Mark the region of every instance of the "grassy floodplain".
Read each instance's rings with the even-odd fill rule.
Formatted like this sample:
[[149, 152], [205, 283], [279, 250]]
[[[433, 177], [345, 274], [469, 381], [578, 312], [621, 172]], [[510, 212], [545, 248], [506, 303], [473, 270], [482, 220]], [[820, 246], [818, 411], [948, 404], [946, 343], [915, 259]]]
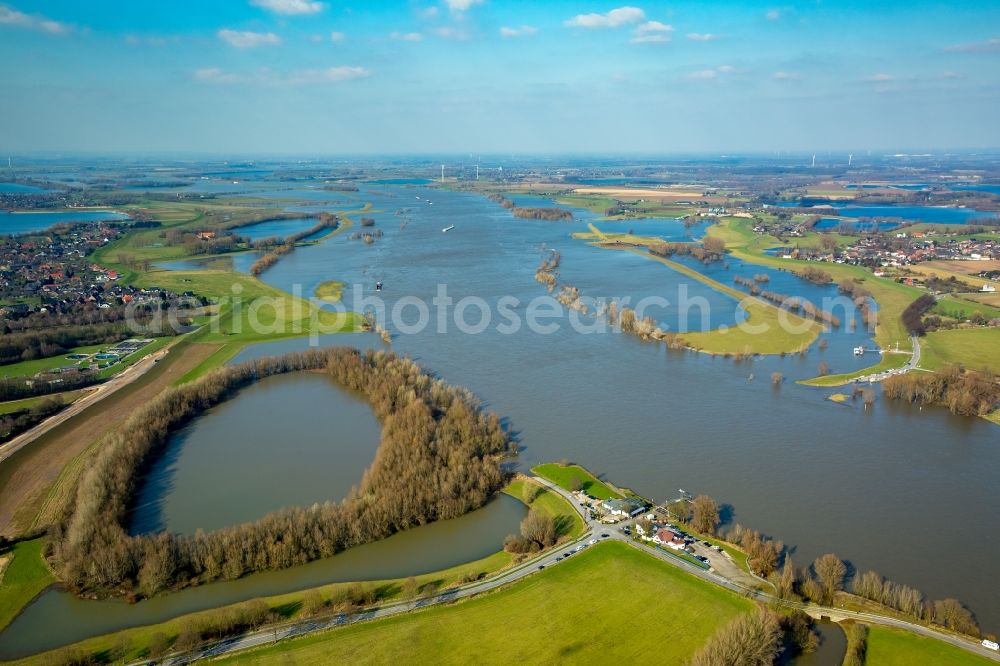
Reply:
[[390, 663], [402, 655], [412, 663], [467, 663], [472, 654], [478, 663], [553, 663], [570, 662], [633, 663], [648, 660], [652, 650], [660, 663], [680, 663], [697, 651], [719, 626], [754, 607], [752, 602], [729, 592], [706, 584], [627, 545], [614, 542], [594, 546], [567, 561], [498, 592], [488, 594], [455, 604], [334, 630], [223, 659], [222, 664], [265, 664]]
[[580, 480], [580, 489], [592, 496], [601, 499], [622, 498], [622, 494], [615, 491], [581, 466], [571, 464], [563, 465], [556, 463], [545, 463], [532, 468], [532, 472], [567, 490], [572, 490], [574, 480]]
[[971, 653], [944, 642], [888, 627], [871, 626], [869, 630], [865, 666], [911, 666], [921, 664], [940, 666], [984, 666], [997, 663], [985, 657]]
[[[124, 282], [142, 287], [159, 287], [178, 293], [190, 291], [214, 301], [213, 315], [197, 333], [188, 336], [193, 342], [223, 344], [220, 348], [178, 383], [190, 381], [222, 365], [238, 353], [245, 345], [261, 341], [309, 335], [363, 330], [363, 320], [354, 313], [338, 313], [322, 309], [305, 297], [295, 296], [268, 285], [254, 276], [230, 270], [211, 269], [192, 271], [177, 271], [158, 269], [149, 265], [157, 262], [190, 259], [183, 247], [164, 245], [161, 235], [165, 230], [194, 231], [206, 229], [231, 229], [278, 215], [273, 209], [257, 209], [217, 203], [149, 202], [141, 206], [131, 207], [131, 211], [159, 222], [161, 227], [135, 230], [117, 241], [94, 252], [94, 261], [119, 271]], [[325, 239], [352, 225], [348, 212], [337, 211], [342, 223], [319, 241]], [[371, 211], [371, 205], [367, 204], [357, 212]]]
[[921, 367], [932, 370], [936, 370], [950, 364], [958, 364], [973, 370], [987, 369], [996, 372], [1000, 372], [1000, 328], [970, 328], [935, 331], [927, 334], [924, 338], [927, 348], [922, 352]]

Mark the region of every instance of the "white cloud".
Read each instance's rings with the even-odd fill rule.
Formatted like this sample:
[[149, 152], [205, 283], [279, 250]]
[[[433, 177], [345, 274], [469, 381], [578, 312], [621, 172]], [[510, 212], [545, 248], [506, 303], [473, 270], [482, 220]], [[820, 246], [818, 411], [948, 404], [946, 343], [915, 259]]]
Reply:
[[237, 75], [225, 72], [217, 67], [197, 69], [194, 73], [194, 78], [199, 81], [217, 83], [234, 83], [239, 81], [240, 79]]
[[422, 33], [414, 32], [403, 33], [399, 32], [392, 32], [389, 36], [390, 39], [396, 41], [405, 41], [414, 42], [421, 41], [423, 37]]
[[801, 80], [801, 76], [798, 72], [781, 71], [777, 71], [772, 74], [772, 78], [776, 80], [783, 81], [796, 81]]
[[864, 79], [866, 82], [877, 83], [885, 83], [890, 82], [895, 80], [895, 77], [892, 75], [884, 73], [878, 73], [873, 75], [869, 76]]
[[0, 5], [0, 25], [5, 25], [41, 31], [49, 34], [58, 35], [69, 33], [73, 30], [70, 25], [53, 20], [41, 15], [29, 15], [5, 5]]
[[781, 19], [783, 15], [782, 9], [769, 9], [765, 14], [765, 19], [772, 21], [777, 21]]
[[993, 53], [1000, 52], [1000, 38], [994, 38], [979, 42], [973, 42], [953, 45], [945, 48], [945, 52], [960, 53]]
[[470, 34], [463, 28], [458, 28], [450, 26], [442, 26], [432, 30], [436, 35], [444, 39], [463, 41], [471, 38]]
[[604, 14], [594, 13], [580, 14], [566, 21], [565, 25], [571, 27], [594, 28], [613, 28], [629, 24], [637, 23], [645, 19], [645, 14], [642, 9], [629, 6], [624, 6], [612, 10]]
[[197, 81], [215, 84], [255, 84], [278, 85], [306, 85], [340, 83], [370, 76], [370, 71], [363, 67], [355, 66], [338, 66], [322, 69], [297, 70], [283, 73], [264, 68], [248, 73], [240, 73], [228, 72], [216, 67], [197, 69], [193, 75]]
[[346, 36], [344, 32], [334, 31], [329, 34], [330, 41], [335, 42], [340, 42], [344, 40]]
[[713, 79], [717, 78], [718, 74], [715, 69], [707, 69], [705, 70], [700, 70], [692, 72], [688, 74], [688, 78], [705, 80], [709, 79]]
[[422, 9], [417, 10], [417, 14], [425, 18], [432, 18], [438, 15], [439, 11], [437, 6], [430, 6], [429, 7]]
[[648, 21], [636, 27], [631, 42], [636, 43], [666, 42], [670, 41], [669, 33], [673, 31], [673, 27], [658, 21]]
[[523, 25], [519, 27], [510, 27], [504, 26], [500, 28], [499, 32], [502, 37], [509, 38], [513, 38], [532, 35], [537, 33], [537, 28], [527, 25]]
[[954, 80], [955, 79], [960, 79], [964, 77], [960, 74], [953, 71], [947, 71], [942, 73], [941, 78], [946, 79]]
[[692, 41], [705, 42], [714, 41], [720, 38], [719, 36], [711, 33], [687, 33], [686, 38]]
[[247, 31], [238, 31], [227, 29], [220, 29], [217, 34], [219, 38], [234, 47], [241, 48], [252, 48], [267, 45], [276, 45], [281, 44], [281, 39], [275, 34], [270, 32], [262, 33]]
[[277, 14], [290, 15], [309, 15], [321, 12], [325, 7], [324, 3], [311, 0], [250, 0], [251, 4]]
[[483, 0], [445, 0], [445, 3], [452, 12], [463, 12], [475, 5], [481, 4]]
[[338, 83], [370, 76], [370, 71], [363, 67], [353, 66], [338, 66], [322, 69], [300, 70], [293, 72], [283, 80], [284, 83], [293, 84]]
[[721, 75], [729, 74], [737, 72], [737, 68], [730, 65], [721, 65], [713, 69], [709, 69], [694, 71], [688, 74], [687, 78], [698, 80], [714, 80], [719, 79]]

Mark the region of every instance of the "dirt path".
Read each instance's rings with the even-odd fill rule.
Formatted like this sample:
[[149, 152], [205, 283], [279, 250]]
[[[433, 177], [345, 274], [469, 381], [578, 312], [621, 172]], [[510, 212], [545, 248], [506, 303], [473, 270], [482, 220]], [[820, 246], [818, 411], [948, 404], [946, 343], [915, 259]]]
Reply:
[[159, 363], [149, 362], [150, 367], [116, 390], [101, 392], [74, 413], [54, 424], [30, 443], [25, 445], [0, 463], [0, 534], [11, 535], [27, 530], [38, 524], [37, 518], [44, 507], [50, 516], [57, 508], [48, 505], [61, 503], [60, 492], [52, 493], [58, 479], [64, 481], [59, 485], [69, 485], [82, 465], [82, 453], [102, 436], [125, 419], [135, 408], [151, 399], [217, 350], [220, 345], [182, 342], [169, 349]]

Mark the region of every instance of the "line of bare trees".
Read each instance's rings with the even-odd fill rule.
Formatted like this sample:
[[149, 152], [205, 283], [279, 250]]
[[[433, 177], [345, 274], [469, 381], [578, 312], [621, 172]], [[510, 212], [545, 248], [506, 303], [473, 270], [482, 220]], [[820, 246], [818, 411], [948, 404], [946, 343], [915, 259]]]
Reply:
[[[857, 572], [851, 579], [850, 593], [895, 610], [915, 619], [931, 623], [978, 638], [981, 632], [974, 616], [959, 600], [953, 598], [931, 601], [916, 589], [890, 581], [873, 571]], [[775, 586], [778, 596], [787, 599], [800, 597], [818, 604], [831, 605], [838, 593], [844, 590], [849, 571], [848, 566], [834, 554], [830, 553], [818, 557], [810, 566], [796, 571], [790, 555], [785, 553], [783, 567], [768, 577]]]
[[257, 249], [268, 248], [285, 244], [295, 244], [326, 229], [334, 230], [339, 227], [339, 220], [335, 214], [323, 212], [317, 216], [319, 220], [317, 224], [310, 228], [282, 238], [281, 236], [261, 239], [250, 243], [251, 247]]
[[275, 247], [255, 261], [251, 266], [249, 271], [251, 275], [258, 276], [266, 270], [276, 264], [282, 256], [292, 252], [294, 249], [294, 244], [286, 243]]
[[841, 293], [851, 296], [855, 306], [862, 315], [863, 322], [869, 329], [873, 329], [877, 324], [878, 316], [877, 311], [873, 306], [875, 300], [871, 293], [861, 285], [860, 281], [856, 280], [846, 279], [839, 283], [838, 288]]
[[547, 290], [551, 292], [555, 289], [557, 282], [557, 272], [561, 259], [560, 252], [552, 250], [548, 257], [544, 258], [536, 270], [535, 277], [536, 281], [546, 286]]
[[991, 371], [973, 372], [964, 370], [959, 366], [953, 365], [934, 372], [908, 373], [889, 377], [882, 382], [883, 394], [890, 399], [901, 400], [918, 404], [939, 404], [945, 406], [954, 414], [966, 416], [982, 416], [994, 410], [1000, 403], [1000, 386], [995, 375]]
[[502, 195], [497, 193], [486, 194], [490, 200], [496, 202], [502, 207], [511, 211], [514, 216], [523, 219], [540, 219], [552, 221], [569, 220], [573, 218], [572, 212], [566, 209], [555, 207], [517, 207], [513, 201]]
[[830, 273], [822, 269], [811, 266], [807, 266], [798, 274], [805, 279], [816, 284], [827, 284], [833, 281], [833, 279]]
[[787, 310], [794, 312], [811, 319], [821, 321], [835, 327], [839, 327], [841, 323], [839, 317], [818, 307], [810, 301], [802, 297], [786, 295], [766, 290], [761, 290], [756, 277], [751, 279], [740, 276], [734, 276], [734, 283], [746, 287], [751, 294], [769, 301]]
[[667, 258], [676, 255], [688, 255], [704, 263], [709, 263], [720, 260], [725, 252], [725, 243], [721, 239], [709, 236], [704, 238], [701, 244], [674, 242], [656, 242], [649, 245], [648, 250], [651, 254]]
[[[483, 412], [472, 394], [431, 377], [410, 360], [380, 351], [362, 354], [351, 348], [334, 348], [258, 360], [219, 370], [198, 381], [169, 390], [131, 416], [122, 426], [105, 437], [94, 460], [80, 482], [71, 514], [52, 530], [52, 564], [66, 586], [79, 594], [141, 596], [220, 579], [234, 579], [252, 572], [289, 567], [331, 555], [417, 525], [458, 516], [485, 505], [507, 481], [499, 463], [510, 450], [509, 438], [495, 414]], [[324, 370], [334, 381], [367, 397], [382, 425], [382, 440], [373, 462], [357, 486], [342, 502], [279, 510], [253, 522], [191, 537], [166, 533], [130, 536], [126, 524], [138, 477], [167, 446], [172, 433], [199, 414], [263, 377], [302, 370]]]

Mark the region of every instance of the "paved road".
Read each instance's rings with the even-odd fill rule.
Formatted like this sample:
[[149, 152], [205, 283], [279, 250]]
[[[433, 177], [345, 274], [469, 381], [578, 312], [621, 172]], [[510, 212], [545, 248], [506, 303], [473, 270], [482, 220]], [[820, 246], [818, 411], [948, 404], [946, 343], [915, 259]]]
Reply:
[[911, 336], [911, 340], [913, 352], [909, 361], [904, 367], [906, 371], [916, 369], [919, 365], [921, 354], [921, 348], [918, 336]]
[[111, 395], [139, 378], [154, 366], [157, 361], [165, 356], [171, 345], [144, 357], [122, 371], [100, 384], [66, 408], [27, 431], [0, 446], [0, 463], [44, 434], [78, 414], [97, 402]]
[[621, 531], [620, 526], [610, 526], [591, 521], [570, 493], [541, 478], [533, 477], [536, 481], [563, 496], [580, 514], [586, 525], [585, 533], [574, 541], [487, 580], [444, 591], [432, 597], [388, 604], [352, 614], [342, 613], [329, 618], [299, 621], [253, 632], [212, 644], [193, 652], [168, 658], [161, 663], [171, 666], [178, 666], [202, 659], [215, 657], [269, 644], [283, 639], [354, 623], [399, 615], [421, 608], [469, 597], [502, 587], [561, 562], [595, 541], [617, 540], [644, 551], [668, 564], [679, 568], [705, 581], [769, 604], [777, 604], [800, 609], [816, 618], [823, 616], [838, 620], [848, 618], [900, 629], [946, 642], [963, 649], [1000, 662], [1000, 655], [971, 640], [938, 631], [902, 620], [875, 615], [782, 600], [703, 569], [656, 548], [631, 539]]

